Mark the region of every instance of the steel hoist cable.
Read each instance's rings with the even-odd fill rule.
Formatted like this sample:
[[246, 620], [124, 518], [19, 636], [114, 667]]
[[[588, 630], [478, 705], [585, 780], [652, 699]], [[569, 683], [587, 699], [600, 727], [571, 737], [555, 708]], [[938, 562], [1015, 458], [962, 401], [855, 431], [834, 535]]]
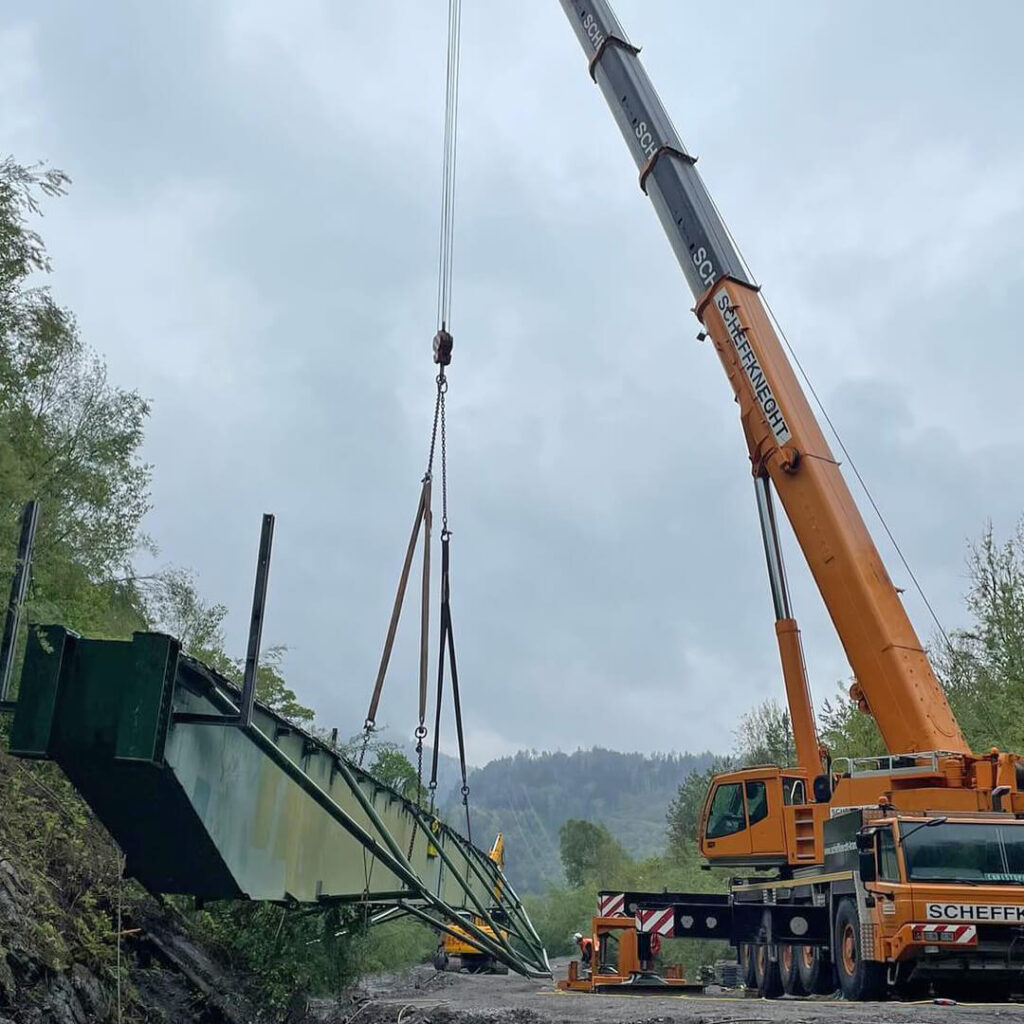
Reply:
[[[450, 600], [450, 532], [448, 510], [446, 423], [447, 368], [452, 358], [451, 314], [459, 84], [461, 41], [461, 0], [449, 0], [438, 268], [437, 305], [437, 329], [432, 342], [433, 359], [438, 368], [435, 380], [436, 390], [428, 457], [412, 532], [408, 544], [380, 664], [363, 729], [363, 738], [358, 760], [362, 767], [374, 728], [381, 696], [421, 529], [423, 534], [422, 561], [418, 721], [416, 729], [416, 805], [421, 806], [423, 790], [423, 744], [428, 732], [426, 726], [430, 561], [430, 541], [432, 522], [432, 488], [438, 445], [440, 450], [442, 525], [441, 538], [440, 629], [433, 750], [429, 787], [431, 816], [435, 811], [439, 750], [439, 735], [446, 664], [451, 675], [461, 775], [461, 800], [466, 811], [466, 837], [471, 841], [464, 734]], [[415, 823], [409, 841], [410, 858], [418, 827]]]
[[461, 45], [461, 0], [448, 0], [448, 28], [441, 196], [441, 219], [439, 244], [437, 304], [437, 326], [439, 331], [445, 331], [450, 323], [456, 177], [459, 81]]

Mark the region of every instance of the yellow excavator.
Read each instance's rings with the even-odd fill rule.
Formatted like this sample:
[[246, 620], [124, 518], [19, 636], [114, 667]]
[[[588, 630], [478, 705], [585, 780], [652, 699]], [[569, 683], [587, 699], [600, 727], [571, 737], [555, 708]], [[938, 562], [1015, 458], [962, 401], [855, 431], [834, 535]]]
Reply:
[[[480, 952], [477, 946], [471, 943], [465, 931], [455, 919], [449, 923], [450, 931], [441, 932], [433, 963], [437, 971], [460, 970], [478, 974], [508, 974], [508, 967], [496, 961], [488, 954]], [[489, 852], [489, 857], [502, 872], [504, 868], [504, 839], [502, 833], [498, 833]], [[470, 910], [459, 911], [459, 916], [474, 923], [477, 928], [490, 938], [496, 938], [493, 928]], [[490, 909], [491, 919], [500, 922], [502, 913], [501, 906], [502, 887], [500, 881], [494, 886], [495, 906]], [[502, 931], [502, 937], [507, 939], [507, 932]]]

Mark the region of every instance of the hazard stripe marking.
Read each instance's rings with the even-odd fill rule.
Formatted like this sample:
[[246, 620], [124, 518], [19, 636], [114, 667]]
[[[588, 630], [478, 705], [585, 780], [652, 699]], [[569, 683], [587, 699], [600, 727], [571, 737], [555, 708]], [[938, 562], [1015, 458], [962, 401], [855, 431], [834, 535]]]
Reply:
[[972, 925], [928, 925], [927, 931], [937, 933], [942, 936], [943, 940], [961, 944], [972, 942], [976, 934], [976, 927]]
[[946, 942], [956, 944], [972, 944], [976, 941], [977, 933], [977, 927], [973, 925], [962, 925], [929, 923], [914, 926], [913, 930], [916, 941]]
[[598, 916], [604, 917], [625, 916], [625, 893], [618, 894], [604, 894], [599, 896], [598, 905]]
[[671, 937], [674, 935], [674, 922], [675, 912], [673, 907], [654, 910], [639, 910], [636, 915], [637, 931]]

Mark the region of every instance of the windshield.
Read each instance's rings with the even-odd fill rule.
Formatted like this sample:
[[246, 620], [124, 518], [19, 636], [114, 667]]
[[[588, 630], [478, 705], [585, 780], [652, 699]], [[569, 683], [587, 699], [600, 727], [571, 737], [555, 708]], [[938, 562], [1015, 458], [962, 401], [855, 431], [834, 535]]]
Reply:
[[908, 875], [911, 881], [942, 880], [984, 883], [1024, 884], [1024, 826], [983, 823], [950, 823], [921, 827], [921, 823], [903, 822], [900, 827]]

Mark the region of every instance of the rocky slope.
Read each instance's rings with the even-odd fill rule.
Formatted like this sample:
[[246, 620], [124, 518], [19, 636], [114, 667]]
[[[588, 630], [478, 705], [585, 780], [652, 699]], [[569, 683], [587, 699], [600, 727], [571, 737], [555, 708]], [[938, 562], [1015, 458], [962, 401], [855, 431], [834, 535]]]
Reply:
[[24, 763], [0, 753], [0, 1024], [82, 1024], [107, 1021], [231, 1024], [258, 1019], [238, 978], [192, 935], [187, 921], [173, 905], [155, 900], [121, 877], [119, 855], [111, 840], [57, 770], [52, 765]]

